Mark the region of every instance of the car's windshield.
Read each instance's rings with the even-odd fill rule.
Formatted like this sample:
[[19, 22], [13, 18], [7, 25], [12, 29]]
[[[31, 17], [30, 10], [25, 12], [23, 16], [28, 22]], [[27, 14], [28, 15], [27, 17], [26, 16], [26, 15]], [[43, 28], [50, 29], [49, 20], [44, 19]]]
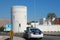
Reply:
[[40, 30], [38, 29], [29, 29], [33, 32], [40, 32]]

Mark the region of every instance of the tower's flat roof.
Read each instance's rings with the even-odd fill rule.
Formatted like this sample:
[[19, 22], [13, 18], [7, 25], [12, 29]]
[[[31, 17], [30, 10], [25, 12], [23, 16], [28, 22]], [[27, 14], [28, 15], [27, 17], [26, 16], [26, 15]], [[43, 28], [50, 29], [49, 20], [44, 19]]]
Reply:
[[28, 6], [20, 6], [16, 5], [11, 7], [19, 8], [22, 7], [22, 8], [26, 8]]

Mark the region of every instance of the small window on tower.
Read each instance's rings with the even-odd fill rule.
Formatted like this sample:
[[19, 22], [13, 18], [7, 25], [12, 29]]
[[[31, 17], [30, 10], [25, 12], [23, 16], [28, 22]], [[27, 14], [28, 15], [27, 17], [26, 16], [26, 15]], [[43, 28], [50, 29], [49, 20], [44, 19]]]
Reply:
[[19, 27], [21, 27], [21, 24], [19, 24]]

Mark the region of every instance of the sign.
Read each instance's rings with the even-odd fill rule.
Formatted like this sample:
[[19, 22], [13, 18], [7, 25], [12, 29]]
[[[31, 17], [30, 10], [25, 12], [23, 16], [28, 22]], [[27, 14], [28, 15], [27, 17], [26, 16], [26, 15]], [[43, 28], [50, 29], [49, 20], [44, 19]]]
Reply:
[[12, 27], [11, 24], [6, 24], [6, 28], [5, 31], [10, 31]]

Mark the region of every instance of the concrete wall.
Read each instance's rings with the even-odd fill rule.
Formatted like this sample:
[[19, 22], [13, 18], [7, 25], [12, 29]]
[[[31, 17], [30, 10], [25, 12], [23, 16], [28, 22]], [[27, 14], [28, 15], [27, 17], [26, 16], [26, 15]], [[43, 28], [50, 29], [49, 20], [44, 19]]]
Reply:
[[37, 28], [38, 28], [44, 32], [60, 32], [60, 25], [38, 25]]
[[[40, 29], [44, 34], [53, 35], [60, 35], [60, 25], [36, 25], [34, 26], [34, 23], [33, 26], [36, 27]], [[32, 25], [27, 25], [29, 27]]]

